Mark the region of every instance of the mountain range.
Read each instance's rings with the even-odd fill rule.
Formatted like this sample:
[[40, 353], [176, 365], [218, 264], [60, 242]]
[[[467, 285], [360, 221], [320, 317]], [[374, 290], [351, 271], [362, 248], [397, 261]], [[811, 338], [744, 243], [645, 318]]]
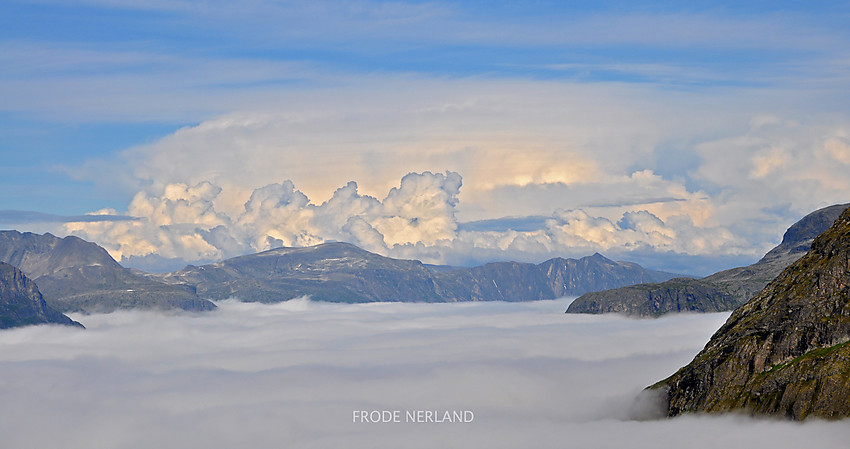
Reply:
[[316, 300], [336, 302], [442, 302], [499, 300], [510, 301], [529, 301], [581, 294], [596, 289], [671, 278], [676, 275], [645, 269], [634, 263], [612, 261], [598, 254], [578, 259], [553, 258], [540, 264], [512, 262], [497, 262], [470, 268], [429, 266], [415, 260], [392, 259], [369, 252], [348, 243], [330, 242], [311, 247], [295, 248], [284, 247], [201, 266], [189, 266], [176, 272], [163, 275], [147, 275], [153, 279], [175, 285], [188, 285], [194, 287], [200, 296], [215, 300], [237, 297], [244, 301], [277, 302], [307, 295]]
[[244, 301], [278, 302], [306, 295], [316, 300], [340, 302], [370, 302], [381, 301], [426, 302], [483, 301], [493, 300], [520, 301], [548, 299], [637, 283], [671, 279], [673, 274], [645, 269], [634, 263], [612, 261], [599, 254], [577, 259], [554, 258], [539, 264], [512, 262], [496, 262], [472, 268], [427, 265], [415, 260], [393, 259], [369, 252], [348, 243], [332, 242], [304, 248], [279, 248], [200, 266], [188, 266], [174, 273], [154, 274], [124, 268], [101, 247], [74, 236], [60, 238], [53, 235], [13, 231], [0, 231], [0, 261], [15, 266], [36, 283], [47, 304], [61, 312], [101, 313], [122, 309], [172, 309], [192, 311], [212, 310], [217, 306], [211, 301], [236, 297]]
[[701, 279], [677, 278], [659, 283], [649, 283], [626, 286], [614, 289], [590, 292], [579, 297], [568, 308], [566, 313], [619, 313], [634, 316], [646, 316], [653, 317], [673, 312], [716, 312], [733, 310], [750, 299], [760, 291], [784, 269], [805, 254], [816, 237], [830, 227], [833, 223], [850, 204], [839, 204], [820, 209], [808, 214], [790, 227], [783, 236], [782, 242], [754, 264], [722, 271]]

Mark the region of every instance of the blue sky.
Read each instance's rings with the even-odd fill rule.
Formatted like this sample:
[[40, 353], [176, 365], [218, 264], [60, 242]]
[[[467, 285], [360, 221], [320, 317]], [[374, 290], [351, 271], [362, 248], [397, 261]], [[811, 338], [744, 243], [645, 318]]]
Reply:
[[[12, 2], [0, 4], [0, 154], [0, 204], [6, 227], [77, 234], [99, 242], [118, 258], [213, 259], [277, 244], [308, 244], [327, 239], [345, 239], [389, 255], [424, 258], [434, 262], [471, 263], [506, 257], [530, 260], [595, 250], [639, 261], [687, 261], [699, 272], [759, 257], [791, 222], [813, 209], [850, 198], [841, 170], [847, 168], [850, 7], [844, 2], [592, 2], [435, 2], [133, 1], [113, 0]], [[254, 191], [273, 183], [281, 196], [287, 180], [308, 200], [299, 206], [280, 196], [272, 209], [251, 216], [244, 207]], [[100, 214], [134, 216], [141, 220], [66, 225], [57, 216], [73, 217], [107, 208]], [[351, 180], [357, 182], [356, 201], [334, 210], [319, 208]], [[421, 217], [409, 210], [431, 192], [447, 202]], [[624, 217], [646, 211], [642, 230], [621, 227]], [[404, 175], [427, 173], [435, 176], [402, 189]], [[402, 206], [387, 200], [393, 187], [412, 203]], [[32, 222], [33, 215], [10, 211], [41, 212], [55, 218], [48, 222]], [[486, 233], [463, 223], [489, 220]], [[451, 172], [462, 176], [462, 187], [454, 190]], [[315, 221], [336, 214], [347, 220]], [[191, 190], [206, 181], [214, 188]], [[527, 223], [542, 226], [534, 236]], [[192, 206], [178, 213], [176, 204]]]

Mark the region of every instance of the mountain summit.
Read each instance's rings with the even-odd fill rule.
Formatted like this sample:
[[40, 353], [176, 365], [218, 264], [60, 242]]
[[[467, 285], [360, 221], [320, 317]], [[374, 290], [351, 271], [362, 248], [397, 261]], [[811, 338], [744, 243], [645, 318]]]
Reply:
[[846, 209], [830, 228], [815, 239], [807, 253], [791, 265], [751, 300], [734, 311], [730, 317], [689, 365], [652, 388], [666, 390], [667, 414], [672, 416], [688, 412], [714, 412], [744, 410], [754, 414], [777, 415], [799, 420], [809, 417], [834, 418], [850, 416], [850, 209]]

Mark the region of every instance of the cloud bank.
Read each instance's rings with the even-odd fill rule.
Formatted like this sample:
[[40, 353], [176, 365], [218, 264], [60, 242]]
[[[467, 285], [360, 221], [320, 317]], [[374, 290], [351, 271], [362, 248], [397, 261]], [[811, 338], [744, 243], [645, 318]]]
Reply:
[[[166, 447], [253, 448], [304, 447], [326, 448], [423, 447], [443, 446], [513, 448], [523, 445], [544, 448], [668, 448], [737, 445], [796, 448], [804, 442], [811, 447], [839, 447], [850, 435], [847, 423], [759, 421], [740, 417], [689, 417], [656, 421], [630, 421], [637, 392], [687, 363], [728, 315], [724, 314], [685, 315], [654, 320], [636, 320], [613, 316], [564, 315], [568, 300], [520, 303], [340, 305], [297, 300], [271, 306], [225, 301], [214, 314], [165, 316], [137, 311], [80, 317], [88, 331], [42, 326], [0, 332], [0, 366], [5, 380], [0, 385], [0, 427], [5, 447], [132, 448]], [[465, 424], [371, 424], [351, 422], [353, 410], [472, 409], [475, 420]]]
[[[428, 263], [465, 265], [499, 259], [542, 260], [555, 254], [581, 257], [597, 251], [620, 254], [636, 251], [689, 254], [746, 253], [750, 245], [723, 229], [696, 225], [688, 216], [669, 215], [666, 222], [647, 210], [626, 210], [614, 220], [589, 214], [582, 209], [554, 211], [551, 215], [525, 221], [526, 227], [515, 226], [516, 220], [506, 219], [504, 228], [495, 230], [473, 226], [462, 226], [457, 217], [462, 179], [459, 173], [448, 171], [444, 173], [409, 173], [381, 199], [359, 193], [357, 183], [350, 182], [336, 190], [326, 202], [315, 204], [289, 180], [254, 189], [237, 214], [226, 212], [224, 189], [207, 181], [194, 185], [168, 184], [159, 195], [138, 192], [130, 204], [127, 214], [138, 219], [131, 221], [82, 221], [65, 224], [65, 231], [100, 243], [117, 259], [132, 264], [133, 258], [158, 257], [191, 261], [220, 259], [282, 246], [307, 246], [329, 241], [348, 241], [371, 251], [390, 256], [420, 259]], [[703, 198], [692, 198], [674, 202], [674, 206], [701, 204]], [[633, 175], [638, 183], [657, 177], [646, 172]], [[115, 215], [114, 210], [101, 210], [98, 214]]]
[[[554, 256], [580, 257], [599, 251], [611, 257], [635, 261], [654, 268], [703, 274], [754, 262], [778, 242], [787, 227], [816, 208], [848, 201], [848, 123], [818, 94], [714, 86], [711, 92], [664, 91], [652, 86], [485, 79], [442, 80], [380, 76], [376, 79], [356, 79], [345, 85], [287, 93], [277, 101], [217, 117], [181, 129], [153, 143], [130, 149], [112, 159], [98, 159], [64, 170], [77, 179], [101, 183], [104, 189], [124, 190], [133, 200], [122, 214], [140, 218], [140, 223], [74, 223], [56, 232], [73, 233], [103, 245], [120, 260], [163, 259], [186, 262], [208, 261], [282, 245], [307, 245], [329, 240], [344, 240], [385, 255], [420, 259], [433, 263], [469, 264], [508, 259], [538, 262]], [[118, 214], [112, 208], [98, 213]]]

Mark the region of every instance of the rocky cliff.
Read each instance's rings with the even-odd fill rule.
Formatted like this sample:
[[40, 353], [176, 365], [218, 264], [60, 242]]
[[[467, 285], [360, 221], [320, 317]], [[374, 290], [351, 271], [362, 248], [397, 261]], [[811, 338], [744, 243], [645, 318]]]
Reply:
[[138, 308], [198, 310], [210, 310], [215, 308], [214, 304], [197, 296], [193, 288], [185, 285], [167, 284], [138, 275], [120, 265], [101, 247], [73, 236], [59, 238], [49, 234], [43, 235], [13, 231], [0, 231], [0, 261], [17, 267], [37, 283], [48, 304], [60, 311], [107, 312], [119, 309]]
[[50, 307], [46, 303], [34, 282], [29, 279], [17, 268], [8, 264], [0, 262], [0, 329], [37, 324], [62, 324], [82, 327], [82, 325]]
[[817, 235], [825, 231], [850, 204], [842, 204], [827, 207], [810, 213], [790, 227], [785, 233], [781, 243], [753, 265], [725, 270], [698, 280], [677, 279], [672, 281], [637, 285], [612, 290], [600, 291], [581, 296], [569, 306], [566, 313], [618, 313], [637, 316], [657, 316], [672, 312], [715, 312], [732, 310], [749, 300], [760, 291], [786, 267], [804, 255]]
[[829, 229], [815, 239], [806, 255], [788, 267], [751, 300], [736, 310], [689, 365], [653, 387], [665, 393], [668, 416], [690, 412], [716, 412], [742, 410], [753, 414], [776, 415], [801, 420], [808, 417], [835, 418], [850, 416], [850, 209], [846, 209]]
[[609, 313], [618, 313], [632, 316], [655, 317], [668, 313], [691, 312], [710, 312], [732, 310], [740, 304], [729, 295], [724, 293], [714, 285], [701, 280], [686, 278], [675, 278], [665, 282], [641, 284], [585, 294], [571, 304], [566, 313], [588, 313], [592, 314]]

